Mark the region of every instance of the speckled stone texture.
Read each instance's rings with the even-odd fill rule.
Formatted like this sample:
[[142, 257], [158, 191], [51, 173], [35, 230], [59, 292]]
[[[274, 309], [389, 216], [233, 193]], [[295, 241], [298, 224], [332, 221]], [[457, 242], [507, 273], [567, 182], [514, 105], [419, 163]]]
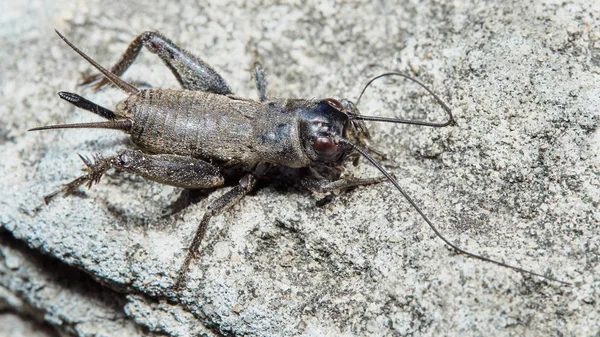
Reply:
[[[297, 336], [441, 336], [596, 336], [600, 334], [600, 134], [598, 130], [600, 99], [600, 4], [596, 1], [388, 1], [365, 4], [357, 2], [285, 2], [267, 7], [253, 1], [194, 3], [161, 0], [153, 3], [105, 1], [65, 2], [32, 1], [0, 4], [0, 305], [4, 313], [1, 333], [22, 330], [40, 335]], [[440, 241], [390, 183], [355, 189], [318, 208], [319, 195], [302, 190], [290, 176], [262, 183], [256, 192], [213, 221], [202, 246], [203, 256], [193, 263], [185, 289], [175, 292], [171, 287], [191, 236], [209, 203], [227, 190], [195, 195], [122, 173], [111, 173], [90, 190], [43, 205], [41, 197], [81, 174], [82, 165], [76, 153], [110, 155], [131, 145], [122, 133], [105, 130], [72, 130], [26, 133], [27, 128], [49, 124], [98, 120], [96, 116], [73, 107], [56, 96], [57, 90], [73, 91], [109, 108], [126, 96], [114, 88], [96, 92], [77, 86], [82, 74], [93, 69], [54, 34], [55, 27], [104, 66], [111, 66], [139, 32], [157, 30], [204, 59], [223, 75], [238, 96], [258, 97], [249, 73], [254, 59], [260, 59], [266, 71], [270, 97], [347, 97], [353, 101], [371, 76], [393, 69], [408, 73], [427, 83], [453, 107], [458, 126], [439, 129], [369, 123], [373, 145], [388, 156], [382, 163], [448, 238], [465, 249], [574, 283], [569, 287], [456, 254]], [[442, 120], [443, 112], [421, 89], [397, 78], [375, 83], [358, 105], [363, 114]], [[141, 82], [157, 87], [177, 87], [177, 82], [156, 56], [144, 51], [124, 78], [139, 86]], [[359, 167], [348, 166], [348, 174], [364, 177], [379, 174], [364, 160]], [[181, 210], [182, 199], [195, 201]]]

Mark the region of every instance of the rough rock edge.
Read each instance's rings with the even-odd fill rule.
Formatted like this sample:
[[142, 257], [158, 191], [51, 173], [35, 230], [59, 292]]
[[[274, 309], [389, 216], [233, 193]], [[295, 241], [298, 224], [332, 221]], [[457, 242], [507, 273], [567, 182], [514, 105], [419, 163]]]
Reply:
[[61, 335], [84, 336], [160, 336], [148, 331], [131, 321], [122, 310], [126, 301], [123, 296], [105, 288], [93, 280], [88, 275], [53, 258], [38, 253], [29, 249], [22, 243], [10, 236], [8, 232], [0, 229], [0, 302], [3, 306], [37, 321], [52, 325]]

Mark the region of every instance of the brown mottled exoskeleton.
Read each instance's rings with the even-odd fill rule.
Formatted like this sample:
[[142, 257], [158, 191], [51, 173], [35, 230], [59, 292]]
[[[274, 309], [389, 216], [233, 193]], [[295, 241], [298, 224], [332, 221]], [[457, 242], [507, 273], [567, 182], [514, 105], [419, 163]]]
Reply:
[[[371, 80], [365, 88], [378, 78], [391, 75], [401, 76], [417, 83], [430, 93], [442, 106], [449, 116], [448, 121], [440, 123], [362, 116], [351, 101], [344, 99], [268, 99], [262, 69], [257, 62], [254, 71], [259, 97], [259, 101], [235, 96], [223, 78], [204, 62], [155, 32], [143, 32], [131, 43], [119, 61], [108, 72], [57, 32], [66, 43], [102, 73], [84, 79], [83, 84], [95, 83], [95, 89], [111, 83], [127, 93], [129, 97], [117, 104], [114, 112], [73, 93], [59, 92], [60, 97], [79, 107], [109, 119], [105, 122], [56, 125], [35, 128], [30, 130], [66, 128], [100, 128], [121, 130], [127, 133], [140, 150], [125, 150], [114, 156], [105, 158], [98, 154], [91, 160], [80, 155], [87, 168], [87, 174], [72, 181], [60, 190], [45, 197], [46, 202], [61, 192], [72, 193], [84, 184], [98, 183], [105, 171], [112, 168], [136, 174], [159, 183], [191, 189], [203, 189], [223, 186], [232, 177], [239, 179], [238, 184], [209, 205], [191, 242], [175, 283], [179, 288], [193, 258], [199, 254], [198, 250], [211, 218], [235, 204], [255, 187], [256, 181], [268, 166], [283, 166], [293, 168], [306, 168], [310, 174], [302, 180], [304, 186], [314, 191], [327, 192], [377, 183], [386, 180], [391, 182], [443, 241], [460, 253], [518, 271], [565, 283], [552, 277], [532, 272], [465, 251], [444, 238], [418, 206], [400, 187], [394, 178], [361, 148], [369, 134], [362, 121], [367, 120], [441, 127], [455, 124], [450, 108], [439, 97], [418, 80], [399, 73], [386, 73]], [[184, 89], [139, 89], [119, 78], [134, 61], [143, 47], [158, 55], [174, 74]], [[382, 172], [383, 177], [363, 179], [340, 179], [340, 168], [355, 150]]]

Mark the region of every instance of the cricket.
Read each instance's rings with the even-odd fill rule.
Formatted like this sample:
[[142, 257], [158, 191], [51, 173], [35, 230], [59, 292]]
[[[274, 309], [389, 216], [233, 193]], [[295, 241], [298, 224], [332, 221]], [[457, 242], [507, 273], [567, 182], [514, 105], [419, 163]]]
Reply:
[[[351, 100], [330, 98], [318, 99], [268, 98], [263, 70], [260, 63], [255, 63], [253, 72], [259, 96], [258, 100], [236, 96], [222, 77], [206, 63], [160, 34], [148, 31], [139, 35], [131, 42], [118, 62], [108, 71], [56, 31], [64, 42], [101, 73], [85, 77], [81, 85], [93, 85], [94, 90], [111, 84], [129, 95], [117, 104], [112, 111], [75, 94], [61, 91], [59, 97], [78, 107], [105, 118], [102, 122], [51, 125], [33, 128], [28, 131], [74, 128], [95, 128], [119, 130], [129, 135], [138, 149], [122, 151], [110, 157], [95, 154], [90, 158], [79, 155], [85, 166], [86, 173], [44, 197], [46, 205], [59, 194], [67, 195], [76, 192], [82, 185], [89, 187], [98, 183], [107, 170], [114, 169], [134, 174], [159, 183], [189, 189], [211, 189], [234, 185], [229, 190], [209, 205], [191, 240], [174, 284], [176, 289], [184, 285], [190, 264], [202, 254], [199, 249], [211, 219], [234, 205], [255, 188], [256, 184], [270, 168], [278, 166], [301, 169], [305, 174], [300, 179], [302, 186], [312, 191], [323, 193], [346, 190], [387, 181], [392, 184], [442, 241], [458, 253], [493, 264], [562, 284], [571, 285], [557, 278], [498, 261], [460, 248], [445, 237], [416, 203], [400, 186], [394, 177], [369, 153], [378, 154], [365, 143], [369, 136], [365, 121], [407, 124], [431, 127], [443, 127], [456, 125], [450, 107], [427, 86], [413, 77], [397, 72], [384, 73], [371, 79], [365, 86], [355, 104]], [[357, 107], [361, 97], [372, 82], [387, 76], [398, 76], [416, 83], [430, 94], [448, 115], [446, 122], [433, 122], [361, 115]], [[181, 85], [182, 89], [139, 88], [119, 78], [133, 63], [143, 47], [160, 57]], [[343, 163], [363, 157], [380, 171], [383, 176], [372, 178], [342, 178]]]

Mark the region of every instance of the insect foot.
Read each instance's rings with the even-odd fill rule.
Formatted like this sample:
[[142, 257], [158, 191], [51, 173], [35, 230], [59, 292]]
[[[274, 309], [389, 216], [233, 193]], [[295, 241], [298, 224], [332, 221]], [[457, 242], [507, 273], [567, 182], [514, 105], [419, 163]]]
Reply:
[[88, 173], [75, 179], [61, 188], [61, 189], [44, 196], [44, 202], [47, 204], [56, 196], [61, 193], [67, 195], [75, 193], [82, 185], [87, 183], [87, 187], [90, 188], [94, 184], [98, 183], [107, 169], [111, 168], [111, 158], [105, 159], [101, 154], [97, 153], [93, 155], [91, 160], [86, 156], [79, 154], [78, 155], [86, 166], [83, 170], [88, 172]]
[[110, 166], [110, 160], [105, 160], [101, 154], [97, 153], [92, 156], [92, 160], [85, 156], [78, 154], [78, 155], [87, 167], [82, 170], [89, 171], [87, 176], [88, 182], [87, 187], [90, 188], [94, 184], [98, 184], [101, 178], [105, 172]]

